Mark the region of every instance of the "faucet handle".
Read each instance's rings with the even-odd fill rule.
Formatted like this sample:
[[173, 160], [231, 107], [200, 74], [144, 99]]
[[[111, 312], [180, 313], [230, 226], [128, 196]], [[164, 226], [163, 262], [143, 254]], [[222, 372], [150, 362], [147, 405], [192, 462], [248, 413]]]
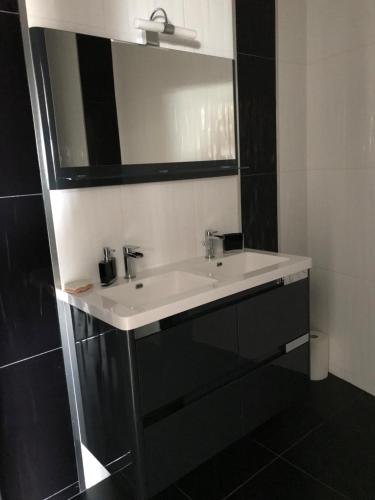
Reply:
[[135, 245], [127, 244], [123, 246], [123, 253], [132, 252], [136, 250], [141, 247], [138, 246], [138, 245]]

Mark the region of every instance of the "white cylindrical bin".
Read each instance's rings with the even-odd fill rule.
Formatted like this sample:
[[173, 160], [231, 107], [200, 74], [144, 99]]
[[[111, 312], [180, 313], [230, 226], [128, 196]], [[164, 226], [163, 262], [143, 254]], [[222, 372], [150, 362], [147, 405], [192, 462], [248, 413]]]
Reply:
[[328, 377], [329, 361], [329, 340], [328, 335], [321, 332], [315, 331], [310, 331], [310, 377], [312, 381], [317, 381], [322, 380]]

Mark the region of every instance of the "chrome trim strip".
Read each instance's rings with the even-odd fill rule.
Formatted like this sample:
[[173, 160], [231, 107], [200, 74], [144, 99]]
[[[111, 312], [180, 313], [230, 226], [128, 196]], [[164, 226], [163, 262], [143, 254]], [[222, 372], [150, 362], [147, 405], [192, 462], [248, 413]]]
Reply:
[[[54, 281], [56, 287], [61, 288], [61, 280], [58, 262], [58, 258], [52, 211], [48, 177], [48, 162], [43, 132], [43, 124], [36, 82], [36, 78], [31, 47], [31, 43], [27, 17], [26, 0], [18, 0], [18, 4], [26, 67], [34, 125], [44, 205]], [[57, 300], [57, 304], [60, 327], [66, 377], [76, 458], [79, 486], [81, 492], [85, 489], [85, 482], [81, 446], [81, 437], [84, 431], [81, 426], [83, 414], [81, 398], [78, 381], [78, 368], [74, 345], [73, 329], [69, 306]]]
[[84, 416], [82, 399], [79, 381], [78, 363], [76, 353], [74, 338], [74, 334], [71, 313], [69, 305], [59, 300], [57, 302], [60, 326], [64, 360], [66, 378], [72, 426], [79, 485], [81, 491], [86, 489], [84, 470], [81, 446], [81, 442], [86, 442], [86, 434], [84, 426]]
[[48, 170], [46, 148], [45, 148], [42, 123], [41, 109], [36, 84], [36, 79], [33, 61], [30, 36], [27, 17], [26, 0], [18, 0], [19, 12], [24, 51], [27, 75], [34, 125], [42, 188], [47, 227], [50, 249], [53, 274], [56, 287], [61, 287], [61, 281], [59, 268], [56, 242], [53, 221], [48, 178]]
[[286, 276], [282, 278], [283, 280], [284, 285], [287, 285], [300, 281], [309, 277], [309, 271], [307, 270], [289, 275]]
[[309, 342], [310, 338], [310, 334], [306, 334], [292, 341], [285, 345], [285, 353], [289, 353], [294, 350]]

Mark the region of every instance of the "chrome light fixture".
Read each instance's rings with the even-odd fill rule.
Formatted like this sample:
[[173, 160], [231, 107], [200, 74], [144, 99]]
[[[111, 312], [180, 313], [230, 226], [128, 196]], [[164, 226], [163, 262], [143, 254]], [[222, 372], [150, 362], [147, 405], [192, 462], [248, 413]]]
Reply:
[[[188, 28], [180, 27], [176, 26], [169, 22], [167, 12], [162, 8], [156, 8], [152, 13], [149, 20], [139, 18], [135, 19], [135, 26], [137, 29], [141, 29], [147, 32], [160, 33], [169, 35], [173, 35], [179, 38], [187, 40], [195, 40], [197, 36], [196, 30], [186, 29]], [[162, 18], [162, 21], [157, 20]]]

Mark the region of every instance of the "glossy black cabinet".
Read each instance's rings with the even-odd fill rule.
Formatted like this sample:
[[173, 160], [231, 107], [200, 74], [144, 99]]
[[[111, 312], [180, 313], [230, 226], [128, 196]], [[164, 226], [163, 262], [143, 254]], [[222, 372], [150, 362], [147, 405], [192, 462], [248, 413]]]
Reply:
[[309, 344], [305, 344], [291, 352], [275, 359], [244, 377], [242, 381], [242, 400], [243, 404], [242, 425], [243, 434], [246, 434], [262, 424], [297, 400], [303, 398], [308, 389], [309, 379]]
[[226, 375], [238, 366], [238, 359], [236, 329], [236, 311], [235, 306], [229, 306], [182, 323], [159, 333], [141, 339], [136, 342], [137, 364], [139, 372], [139, 380], [142, 411], [144, 415], [171, 403], [179, 398], [184, 397]]
[[308, 280], [306, 279], [278, 288], [243, 301], [238, 306], [239, 350], [240, 355], [255, 362], [264, 360], [278, 353], [282, 354], [285, 345], [295, 339], [309, 333], [309, 287]]
[[[82, 404], [85, 417], [81, 426], [86, 446], [105, 467], [112, 462], [118, 463], [130, 450], [138, 500], [146, 500], [164, 489], [301, 397], [306, 392], [309, 379], [309, 346], [307, 334], [309, 330], [309, 281], [307, 277], [286, 285], [281, 281], [276, 281], [173, 316], [134, 331], [120, 331], [73, 309], [72, 311]], [[285, 345], [298, 338], [300, 346], [293, 350]]]
[[168, 417], [159, 421], [145, 429], [144, 435], [145, 468], [146, 472], [147, 490], [150, 497], [162, 490], [235, 441], [241, 437], [241, 429], [239, 425], [239, 418], [241, 411], [241, 386], [235, 382], [215, 391], [185, 407]]
[[126, 397], [127, 393], [126, 342], [125, 334], [117, 330], [112, 330], [103, 335], [76, 343], [76, 351], [78, 364], [80, 384], [80, 394], [84, 410], [84, 420], [81, 424], [82, 437], [83, 443], [96, 458], [105, 466], [122, 456], [131, 449], [131, 439], [129, 425], [129, 405]]

